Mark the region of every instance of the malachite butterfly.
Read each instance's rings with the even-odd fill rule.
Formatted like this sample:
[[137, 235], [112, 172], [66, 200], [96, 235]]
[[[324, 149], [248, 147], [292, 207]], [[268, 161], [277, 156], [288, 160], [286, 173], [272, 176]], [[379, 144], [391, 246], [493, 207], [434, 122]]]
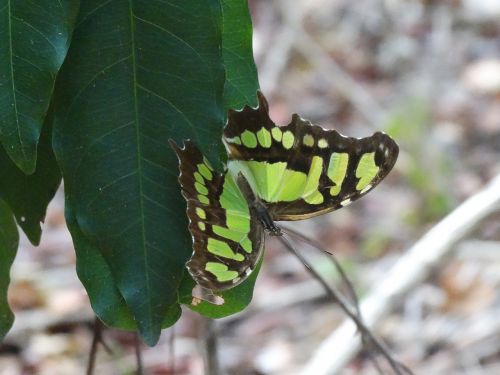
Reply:
[[250, 275], [263, 253], [265, 232], [280, 236], [280, 229], [273, 221], [306, 219], [344, 207], [373, 189], [391, 170], [398, 156], [398, 145], [387, 135], [378, 131], [369, 137], [360, 139], [343, 136], [334, 130], [326, 130], [307, 121], [295, 114], [287, 126], [276, 126], [269, 116], [269, 108], [265, 97], [258, 92], [259, 104], [257, 108], [246, 106], [240, 111], [229, 110], [227, 123], [223, 132], [223, 139], [228, 155], [227, 168], [223, 174], [217, 173], [192, 141], [187, 140], [182, 148], [171, 142], [180, 162], [180, 184], [187, 203], [187, 214], [190, 222], [189, 229], [193, 239], [193, 255], [186, 265], [189, 272], [199, 285], [213, 291], [221, 291], [238, 285]]

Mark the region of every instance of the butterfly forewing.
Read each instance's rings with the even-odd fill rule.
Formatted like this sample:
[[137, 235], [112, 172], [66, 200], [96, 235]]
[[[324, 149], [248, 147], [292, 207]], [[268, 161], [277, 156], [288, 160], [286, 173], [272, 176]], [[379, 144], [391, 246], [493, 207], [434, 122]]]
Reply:
[[235, 175], [242, 173], [250, 184], [256, 195], [264, 201], [273, 220], [300, 220], [328, 212], [347, 205], [372, 189], [385, 177], [392, 168], [397, 158], [398, 148], [396, 144], [388, 135], [378, 132], [369, 137], [361, 139], [346, 137], [333, 130], [326, 130], [294, 115], [289, 125], [281, 127], [276, 126], [269, 117], [268, 103], [260, 92], [258, 108], [245, 107], [242, 111], [230, 111], [223, 139], [229, 154], [228, 168]]
[[222, 290], [236, 286], [249, 276], [259, 259], [263, 249], [264, 235], [262, 225], [251, 213], [246, 199], [241, 191], [232, 175], [228, 173], [220, 174], [214, 171], [208, 162], [194, 144], [190, 141], [186, 141], [183, 148], [179, 148], [175, 143], [170, 142], [178, 156], [180, 163], [180, 174], [179, 179], [183, 195], [187, 202], [187, 213], [189, 220], [189, 230], [193, 239], [193, 255], [186, 265], [188, 270], [196, 282], [203, 287], [215, 291]]

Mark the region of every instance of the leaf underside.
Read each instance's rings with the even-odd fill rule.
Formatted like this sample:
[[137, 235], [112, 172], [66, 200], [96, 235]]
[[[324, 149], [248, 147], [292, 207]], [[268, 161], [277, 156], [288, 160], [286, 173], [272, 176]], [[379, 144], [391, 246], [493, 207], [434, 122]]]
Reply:
[[39, 244], [41, 233], [41, 223], [44, 219], [47, 206], [54, 196], [61, 181], [61, 175], [54, 156], [51, 143], [53, 119], [52, 112], [50, 109], [43, 127], [38, 150], [38, 159], [36, 169], [32, 175], [25, 175], [12, 161], [8, 156], [4, 149], [0, 147], [0, 171], [5, 178], [0, 178], [0, 196], [10, 207], [16, 218], [18, 224], [26, 234], [29, 239], [35, 246]]
[[[184, 265], [192, 251], [191, 239], [188, 233], [184, 202], [177, 182], [178, 168], [177, 160], [167, 141], [170, 137], [176, 140], [193, 139], [215, 165], [221, 165], [221, 133], [225, 118], [224, 103], [242, 103], [254, 96], [257, 82], [249, 45], [226, 46], [224, 35], [231, 35], [230, 30], [222, 28], [224, 6], [242, 12], [242, 19], [249, 21], [245, 2], [239, 1], [208, 1], [188, 0], [179, 5], [156, 0], [122, 1], [90, 0], [82, 3], [70, 50], [57, 82], [55, 100], [54, 148], [65, 182], [67, 221], [77, 249], [78, 273], [88, 292], [94, 309], [106, 324], [131, 329], [135, 324], [145, 342], [151, 345], [157, 341], [161, 328], [174, 323], [180, 314], [176, 293], [184, 273]], [[245, 58], [245, 71], [227, 65], [224, 56], [233, 51]], [[226, 76], [232, 79], [232, 86], [241, 88], [228, 95]]]
[[37, 157], [37, 146], [45, 116], [50, 103], [56, 75], [64, 60], [68, 49], [72, 30], [79, 6], [79, 0], [47, 0], [25, 1], [0, 0], [0, 141], [9, 157], [25, 173], [34, 173]]

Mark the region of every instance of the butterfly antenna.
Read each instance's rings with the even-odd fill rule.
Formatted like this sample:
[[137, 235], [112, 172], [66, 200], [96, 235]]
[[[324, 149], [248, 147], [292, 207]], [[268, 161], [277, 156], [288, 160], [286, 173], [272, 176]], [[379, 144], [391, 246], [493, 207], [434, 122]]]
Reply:
[[[348, 295], [353, 305], [360, 320], [363, 321], [363, 320], [359, 304], [359, 299], [352, 283], [346, 274], [342, 266], [334, 254], [326, 249], [318, 242], [288, 227], [281, 227], [281, 230], [288, 235], [294, 237], [321, 252], [324, 253], [333, 264], [347, 290]], [[383, 371], [377, 359], [370, 350], [370, 341], [366, 339], [366, 335], [361, 334], [362, 343], [366, 353], [376, 369], [378, 373], [383, 374]]]
[[[364, 323], [359, 314], [359, 308], [354, 310], [347, 299], [339, 292], [330, 286], [302, 255], [301, 253], [297, 251], [290, 240], [285, 235], [277, 237], [278, 239], [290, 252], [298, 258], [307, 270], [323, 287], [330, 298], [341, 307], [341, 308], [356, 325], [361, 334], [362, 340], [369, 340], [373, 345], [381, 354], [386, 360], [396, 375], [400, 375], [407, 374], [412, 375], [413, 373], [409, 368], [395, 359], [390, 353], [388, 348], [380, 339], [373, 335], [369, 328]], [[383, 372], [376, 361], [374, 361], [376, 369], [383, 374]], [[332, 255], [329, 251], [324, 251], [329, 254]], [[287, 229], [284, 233], [290, 232]], [[336, 260], [335, 264], [340, 265]], [[319, 247], [317, 248], [321, 250], [323, 248]]]
[[292, 237], [294, 237], [325, 254], [332, 262], [334, 266], [346, 288], [350, 299], [356, 310], [358, 315], [361, 320], [361, 313], [359, 305], [359, 300], [352, 283], [345, 273], [344, 269], [336, 257], [333, 253], [325, 249], [319, 242], [315, 241], [292, 229], [287, 227], [281, 227], [282, 231]]

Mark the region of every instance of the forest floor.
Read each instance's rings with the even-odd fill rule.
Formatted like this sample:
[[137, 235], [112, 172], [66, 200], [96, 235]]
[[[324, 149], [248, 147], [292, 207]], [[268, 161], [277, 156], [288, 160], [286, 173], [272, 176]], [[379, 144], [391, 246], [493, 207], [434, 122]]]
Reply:
[[[293, 112], [324, 127], [336, 129], [348, 136], [367, 136], [378, 130], [387, 132], [400, 144], [400, 157], [393, 172], [375, 191], [346, 209], [294, 224], [295, 229], [320, 243], [340, 260], [362, 300], [387, 281], [395, 265], [429, 229], [500, 174], [500, 1], [335, 0], [274, 1], [251, 0], [250, 5], [254, 26], [254, 48], [261, 87], [270, 102], [272, 119], [279, 124], [287, 124]], [[500, 209], [474, 222], [469, 233], [460, 233], [429, 269], [424, 266], [425, 259], [416, 259], [407, 270], [418, 274], [404, 293], [384, 301], [386, 305], [373, 328], [396, 356], [418, 374], [500, 375]], [[64, 220], [62, 189], [48, 208], [41, 245], [35, 248], [24, 237], [12, 271], [10, 302], [16, 313], [16, 323], [0, 348], [0, 375], [35, 374], [84, 374], [92, 338], [93, 314], [86, 294], [76, 275], [73, 245]], [[317, 281], [311, 278], [300, 262], [272, 238], [267, 242], [264, 266], [258, 278], [253, 301], [245, 312], [216, 322], [221, 374], [262, 374], [279, 375], [300, 374], [324, 342], [342, 323], [346, 315], [328, 299]], [[165, 330], [156, 348], [142, 347], [143, 366], [147, 374], [203, 374], [202, 338], [206, 322], [187, 308], [174, 329]], [[124, 374], [135, 372], [134, 336], [128, 333], [106, 330], [103, 335], [112, 352], [98, 351], [96, 374]], [[333, 286], [340, 280], [327, 256], [302, 244], [297, 248]], [[365, 351], [347, 359], [339, 374], [377, 374]], [[324, 366], [335, 366], [337, 347], [332, 347]]]

